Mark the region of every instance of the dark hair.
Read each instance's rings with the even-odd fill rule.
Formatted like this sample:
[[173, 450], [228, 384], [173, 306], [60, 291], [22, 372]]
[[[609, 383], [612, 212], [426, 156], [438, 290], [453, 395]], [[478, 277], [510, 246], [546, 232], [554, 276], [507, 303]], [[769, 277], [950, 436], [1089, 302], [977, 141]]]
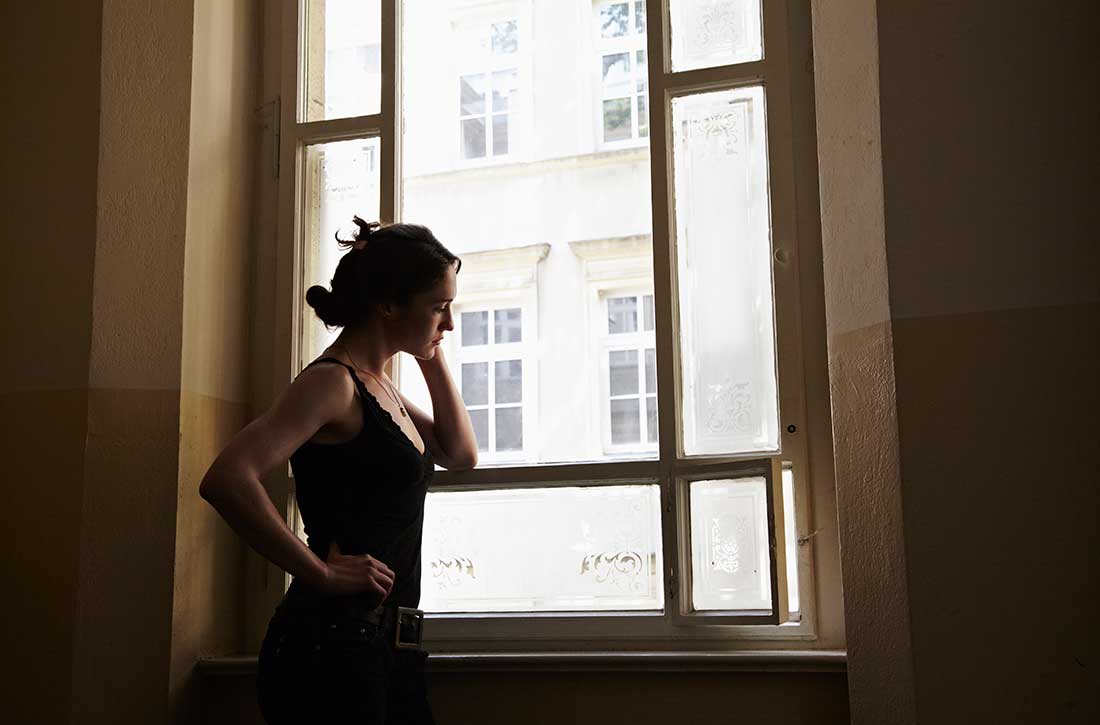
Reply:
[[337, 244], [349, 250], [340, 260], [331, 283], [331, 291], [319, 285], [311, 286], [306, 293], [306, 301], [327, 327], [345, 327], [361, 322], [369, 316], [373, 305], [383, 303], [406, 305], [415, 294], [429, 289], [443, 278], [447, 268], [457, 263], [460, 270], [462, 261], [444, 246], [426, 226], [402, 223], [383, 225], [379, 222], [367, 222], [357, 216], [353, 218], [357, 228], [353, 240], [342, 240], [336, 235]]

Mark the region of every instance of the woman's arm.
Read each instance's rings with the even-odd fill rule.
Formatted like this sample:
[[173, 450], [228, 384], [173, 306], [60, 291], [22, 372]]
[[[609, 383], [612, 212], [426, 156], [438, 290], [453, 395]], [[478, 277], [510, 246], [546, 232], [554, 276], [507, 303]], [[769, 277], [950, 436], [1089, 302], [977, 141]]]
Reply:
[[392, 588], [393, 574], [385, 565], [368, 556], [330, 556], [327, 562], [320, 559], [290, 530], [261, 483], [262, 477], [277, 465], [284, 464], [293, 452], [328, 422], [335, 419], [345, 410], [349, 400], [355, 404], [353, 383], [343, 367], [320, 365], [303, 372], [270, 410], [238, 433], [213, 463], [200, 485], [199, 492], [253, 549], [295, 577], [299, 577], [311, 588], [330, 593], [375, 592], [381, 602]]
[[406, 408], [422, 437], [438, 463], [449, 470], [463, 470], [475, 467], [477, 463], [477, 443], [468, 412], [457, 388], [451, 377], [441, 348], [437, 348], [434, 356], [429, 360], [416, 358], [427, 384], [432, 403], [433, 415], [429, 415], [402, 397]]

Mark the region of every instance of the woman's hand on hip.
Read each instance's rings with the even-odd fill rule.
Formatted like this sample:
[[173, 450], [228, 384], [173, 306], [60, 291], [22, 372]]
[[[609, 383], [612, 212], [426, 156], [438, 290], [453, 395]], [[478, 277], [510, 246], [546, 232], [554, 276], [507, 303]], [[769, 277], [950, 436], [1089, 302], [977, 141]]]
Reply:
[[353, 594], [368, 593], [376, 600], [375, 605], [383, 603], [392, 589], [395, 575], [387, 565], [369, 555], [342, 555], [336, 542], [332, 542], [325, 560], [325, 578], [321, 587], [325, 594]]

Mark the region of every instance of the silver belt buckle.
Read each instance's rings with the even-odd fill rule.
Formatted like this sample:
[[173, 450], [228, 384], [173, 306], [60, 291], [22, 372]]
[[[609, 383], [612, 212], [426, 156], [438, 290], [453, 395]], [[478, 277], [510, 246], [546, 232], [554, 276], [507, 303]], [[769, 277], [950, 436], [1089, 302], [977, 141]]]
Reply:
[[396, 615], [395, 638], [395, 649], [420, 650], [423, 634], [423, 627], [424, 611], [417, 609], [398, 606]]

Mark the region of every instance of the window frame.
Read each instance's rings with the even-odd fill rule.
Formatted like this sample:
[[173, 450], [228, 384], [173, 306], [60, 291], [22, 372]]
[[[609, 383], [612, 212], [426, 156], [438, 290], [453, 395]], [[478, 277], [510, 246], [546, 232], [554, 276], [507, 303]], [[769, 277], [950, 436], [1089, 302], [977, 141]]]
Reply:
[[[456, 3], [449, 21], [454, 26], [482, 25], [488, 30], [496, 22], [513, 21], [517, 23], [518, 48], [514, 56], [507, 61], [495, 59], [491, 52], [474, 62], [468, 61], [458, 64], [454, 75], [452, 108], [456, 109], [453, 165], [455, 169], [469, 169], [520, 161], [527, 153], [529, 133], [526, 109], [531, 107], [531, 81], [532, 77], [529, 28], [531, 24], [530, 0], [496, 0], [482, 3]], [[463, 154], [462, 120], [476, 117], [461, 114], [461, 77], [482, 74], [486, 79], [485, 111], [480, 115], [487, 120], [485, 156], [465, 158]], [[508, 153], [495, 155], [491, 153], [492, 119], [495, 114], [492, 110], [492, 77], [495, 72], [515, 69], [517, 90], [515, 96], [516, 106], [508, 108]]]
[[[620, 455], [644, 456], [658, 453], [659, 442], [649, 444], [647, 437], [649, 432], [646, 421], [646, 401], [652, 395], [645, 390], [645, 351], [651, 349], [656, 350], [655, 330], [645, 330], [643, 322], [644, 314], [644, 298], [654, 296], [651, 288], [634, 285], [626, 287], [609, 287], [598, 291], [601, 310], [606, 310], [609, 300], [613, 298], [634, 298], [638, 303], [637, 309], [638, 327], [634, 332], [608, 333], [605, 314], [603, 329], [598, 331], [600, 341], [598, 350], [600, 370], [598, 401], [600, 406], [601, 430], [604, 453], [611, 456]], [[612, 438], [610, 402], [613, 398], [610, 392], [610, 353], [625, 350], [637, 351], [638, 355], [638, 394], [626, 397], [639, 399], [639, 426], [640, 438], [638, 443], [614, 443]], [[655, 390], [651, 397], [658, 398]]]
[[[464, 472], [439, 472], [436, 486], [451, 490], [548, 485], [608, 485], [628, 482], [657, 484], [661, 486], [666, 597], [665, 612], [655, 616], [597, 614], [434, 617], [429, 638], [443, 651], [510, 651], [559, 648], [601, 649], [612, 645], [647, 650], [735, 648], [738, 641], [751, 641], [756, 649], [784, 649], [817, 639], [818, 606], [811, 551], [799, 545], [801, 617], [787, 622], [785, 556], [773, 556], [774, 618], [702, 614], [688, 611], [684, 603], [690, 599], [690, 548], [683, 539], [687, 484], [699, 478], [762, 474], [766, 478], [774, 549], [785, 550], [781, 468], [788, 464], [794, 466], [797, 529], [802, 545], [809, 529], [812, 472], [805, 437], [794, 434], [807, 429], [797, 256], [799, 207], [794, 195], [796, 169], [805, 173], [806, 163], [795, 164], [791, 101], [787, 0], [762, 0], [764, 60], [674, 73], [670, 68], [668, 0], [647, 2], [647, 52], [653, 241], [653, 278], [656, 312], [657, 379], [659, 404], [659, 459], [534, 466], [499, 466]], [[780, 450], [771, 455], [683, 456], [680, 436], [679, 361], [676, 335], [675, 258], [670, 131], [672, 97], [755, 84], [766, 85], [769, 170], [779, 400]], [[370, 137], [380, 138], [380, 217], [397, 222], [400, 208], [400, 113], [401, 1], [382, 1], [382, 111], [368, 116], [305, 122], [299, 89], [304, 42], [297, 32], [304, 12], [297, 0], [282, 0], [281, 21], [268, 28], [278, 35], [281, 98], [297, 100], [278, 103], [275, 139], [278, 198], [274, 273], [277, 291], [272, 322], [273, 391], [295, 375], [299, 349], [298, 311], [305, 289], [299, 273], [303, 234], [299, 178], [304, 150], [310, 144]], [[270, 563], [264, 570], [260, 597], [269, 612], [285, 589], [286, 576]], [[809, 43], [808, 22], [799, 20], [799, 42]], [[294, 517], [292, 496], [287, 515]]]
[[[645, 136], [640, 135], [641, 115], [638, 109], [639, 100], [645, 98], [647, 119], [650, 111], [650, 93], [648, 73], [645, 79], [645, 91], [639, 92], [632, 86], [628, 95], [631, 105], [631, 135], [624, 139], [607, 140], [605, 136], [604, 101], [622, 97], [618, 96], [607, 97], [603, 85], [603, 60], [606, 55], [626, 53], [630, 59], [631, 69], [631, 86], [639, 80], [637, 69], [637, 51], [643, 51], [646, 56], [646, 66], [648, 71], [649, 55], [646, 33], [641, 33], [641, 43], [637, 42], [640, 35], [632, 31], [623, 37], [604, 38], [599, 32], [598, 13], [601, 6], [628, 3], [629, 24], [633, 30], [637, 0], [594, 0], [591, 4], [591, 29], [596, 56], [594, 62], [595, 73], [594, 84], [596, 99], [594, 106], [597, 144], [598, 149], [605, 151], [642, 146], [649, 144], [651, 129], [647, 123]], [[660, 0], [641, 0], [647, 2], [647, 30], [649, 21], [648, 16], [650, 2], [660, 2]]]
[[[456, 325], [447, 354], [448, 365], [456, 385], [461, 389], [461, 370], [464, 363], [486, 363], [490, 369], [498, 362], [517, 359], [521, 361], [522, 377], [520, 404], [524, 445], [518, 450], [503, 451], [491, 450], [479, 451], [479, 465], [523, 464], [532, 453], [530, 443], [537, 436], [538, 405], [537, 392], [538, 386], [537, 363], [532, 333], [535, 329], [533, 305], [526, 297], [505, 292], [492, 295], [479, 295], [451, 304]], [[514, 343], [496, 343], [494, 335], [494, 313], [499, 310], [515, 308], [521, 310], [522, 340]], [[478, 346], [463, 346], [461, 339], [461, 317], [462, 313], [488, 311], [488, 344]], [[490, 435], [495, 448], [495, 430], [494, 413], [497, 408], [495, 401], [495, 372], [489, 372], [488, 402], [484, 407], [489, 413]], [[505, 404], [501, 407], [518, 407], [513, 404]]]

